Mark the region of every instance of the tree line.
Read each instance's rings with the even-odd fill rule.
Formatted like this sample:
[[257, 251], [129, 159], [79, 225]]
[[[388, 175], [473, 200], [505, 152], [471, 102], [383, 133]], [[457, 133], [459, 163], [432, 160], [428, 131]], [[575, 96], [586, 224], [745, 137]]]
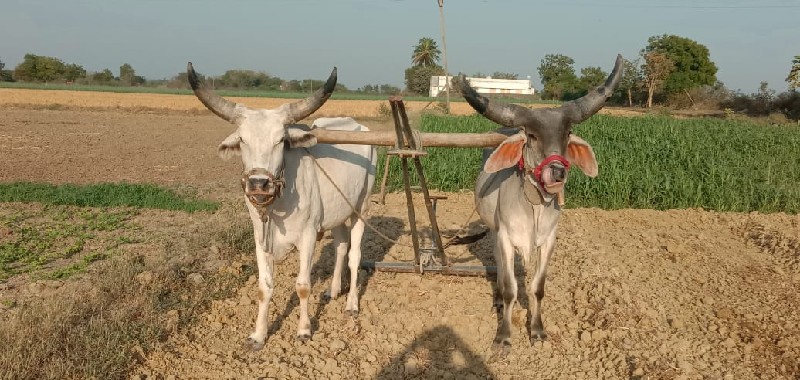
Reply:
[[[716, 78], [717, 66], [711, 59], [708, 48], [699, 42], [682, 36], [664, 34], [650, 37], [637, 58], [624, 60], [622, 78], [610, 102], [617, 105], [638, 106], [650, 108], [657, 104], [680, 109], [710, 109], [727, 110], [758, 116], [780, 113], [793, 120], [800, 120], [800, 94], [797, 90], [800, 86], [800, 56], [795, 56], [787, 79], [788, 90], [779, 94], [768, 88], [767, 82], [762, 82], [758, 93], [749, 94], [729, 90]], [[538, 95], [543, 99], [567, 101], [579, 98], [595, 87], [603, 83], [609, 74], [599, 67], [586, 67], [581, 69], [579, 76], [574, 67], [575, 60], [563, 54], [546, 54], [537, 68], [543, 87]], [[445, 75], [444, 69], [438, 64], [441, 53], [435, 40], [424, 36], [413, 48], [411, 58], [412, 66], [405, 70], [406, 91], [418, 94], [428, 94], [431, 76]], [[494, 72], [493, 78], [517, 79], [517, 74]], [[472, 76], [479, 77], [485, 76], [479, 73]]]
[[[39, 83], [70, 83], [88, 85], [115, 86], [138, 86], [180, 88], [189, 88], [186, 72], [181, 72], [169, 79], [150, 80], [137, 74], [132, 65], [125, 63], [120, 66], [116, 76], [109, 68], [94, 72], [88, 72], [83, 66], [73, 63], [66, 63], [58, 58], [27, 53], [22, 61], [14, 69], [6, 70], [4, 63], [0, 59], [0, 81]], [[216, 89], [300, 92], [310, 92], [323, 86], [326, 80], [318, 79], [286, 80], [261, 71], [247, 70], [227, 70], [223, 75], [215, 77], [200, 76], [208, 85]], [[400, 93], [400, 88], [387, 84], [368, 84], [356, 90], [350, 90], [340, 82], [335, 89], [340, 92], [357, 92], [381, 94], [391, 94]]]
[[[794, 57], [790, 71], [787, 76], [788, 90], [781, 93], [770, 90], [767, 82], [762, 82], [758, 92], [750, 94], [729, 90], [716, 78], [717, 66], [711, 59], [708, 48], [701, 43], [685, 37], [664, 34], [650, 37], [637, 58], [624, 60], [623, 77], [610, 102], [620, 105], [650, 107], [659, 104], [674, 108], [723, 109], [755, 115], [767, 115], [774, 112], [782, 113], [792, 119], [800, 119], [800, 55]], [[79, 64], [65, 62], [55, 57], [42, 56], [28, 53], [24, 56], [24, 60], [12, 70], [5, 69], [5, 64], [0, 59], [0, 81], [43, 82], [62, 82], [95, 85], [144, 86], [179, 88], [189, 88], [185, 71], [169, 79], [149, 80], [138, 74], [128, 62], [120, 65], [117, 76], [109, 69], [89, 73]], [[581, 97], [594, 87], [603, 83], [608, 74], [601, 67], [584, 67], [577, 74], [572, 57], [561, 54], [546, 54], [537, 68], [543, 87], [538, 95], [543, 99], [567, 101]], [[445, 74], [444, 68], [438, 64], [442, 54], [435, 39], [423, 37], [412, 47], [411, 66], [405, 70], [405, 89], [386, 84], [368, 84], [352, 91], [342, 84], [337, 84], [337, 91], [392, 95], [397, 94], [428, 95], [431, 77]], [[324, 85], [323, 79], [286, 80], [261, 71], [247, 70], [228, 70], [221, 76], [200, 78], [216, 89], [309, 92]], [[518, 74], [496, 71], [490, 77], [502, 79], [518, 79]], [[485, 77], [480, 73], [474, 73], [473, 77]]]

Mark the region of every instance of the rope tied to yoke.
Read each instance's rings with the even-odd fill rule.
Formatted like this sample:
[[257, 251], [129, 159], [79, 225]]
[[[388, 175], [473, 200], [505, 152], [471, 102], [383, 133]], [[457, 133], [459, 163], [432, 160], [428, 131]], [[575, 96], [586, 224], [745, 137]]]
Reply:
[[[414, 249], [413, 245], [400, 243], [400, 238], [396, 239], [392, 239], [373, 226], [350, 201], [345, 195], [344, 193], [318, 161], [311, 153], [308, 148], [304, 148], [306, 152], [320, 171], [328, 180], [342, 197], [357, 217], [364, 222], [366, 226], [387, 242], [405, 247]], [[469, 223], [476, 211], [476, 208], [474, 208], [468, 219], [461, 228], [443, 247], [444, 249], [452, 244], [466, 244], [459, 242], [459, 239], [464, 239], [458, 236], [461, 232], [465, 231]], [[413, 138], [421, 140], [418, 131]], [[485, 231], [481, 236], [485, 235]]]
[[328, 180], [342, 197], [347, 204], [358, 218], [364, 222], [367, 227], [368, 227], [380, 237], [390, 243], [414, 249], [414, 247], [408, 244], [403, 244], [399, 242], [399, 239], [392, 239], [377, 229], [369, 223], [361, 213], [350, 201], [339, 187], [321, 165], [313, 154], [312, 155], [308, 148], [303, 148], [320, 171]]

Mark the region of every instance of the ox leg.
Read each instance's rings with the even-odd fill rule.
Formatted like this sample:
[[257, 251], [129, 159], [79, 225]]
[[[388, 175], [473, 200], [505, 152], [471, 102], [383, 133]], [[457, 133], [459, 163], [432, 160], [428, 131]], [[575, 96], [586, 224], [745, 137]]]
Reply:
[[297, 339], [303, 341], [308, 340], [311, 336], [311, 325], [308, 312], [308, 302], [310, 295], [311, 287], [310, 276], [312, 261], [316, 240], [316, 231], [308, 231], [303, 233], [303, 235], [297, 247], [299, 252], [300, 267], [296, 281], [296, 291], [299, 299], [300, 309], [300, 314], [297, 335]]
[[330, 299], [335, 299], [341, 294], [342, 286], [341, 288], [342, 280], [341, 280], [345, 257], [347, 254], [348, 245], [347, 236], [347, 229], [345, 225], [341, 225], [332, 229], [333, 243], [336, 253], [335, 264], [331, 280], [330, 288], [325, 296]]
[[502, 320], [494, 341], [495, 349], [502, 353], [506, 353], [511, 345], [511, 335], [513, 307], [517, 297], [517, 283], [514, 274], [514, 249], [509, 238], [503, 232], [498, 235], [498, 245], [500, 249], [498, 257], [502, 259], [497, 265], [503, 267], [502, 274], [502, 289], [503, 307]]
[[496, 268], [496, 285], [494, 295], [494, 300], [493, 304], [494, 308], [497, 313], [502, 313], [504, 301], [503, 302], [504, 282], [504, 273], [503, 269], [504, 267], [503, 263], [502, 250], [500, 249], [499, 242], [496, 241], [493, 252]]
[[348, 254], [348, 265], [350, 272], [350, 284], [345, 311], [345, 313], [353, 317], [357, 316], [359, 312], [358, 287], [358, 278], [359, 268], [361, 261], [361, 243], [365, 227], [365, 222], [360, 218], [354, 216], [351, 220], [352, 227], [350, 233], [350, 248]]
[[258, 312], [255, 323], [255, 331], [249, 336], [245, 345], [252, 350], [259, 350], [264, 347], [266, 338], [268, 331], [268, 316], [269, 306], [274, 288], [274, 257], [271, 252], [267, 252], [261, 245], [263, 229], [260, 220], [254, 223], [254, 234], [256, 242], [256, 255], [258, 271]]
[[541, 315], [542, 302], [544, 295], [544, 288], [548, 263], [551, 256], [554, 250], [556, 238], [556, 234], [554, 230], [550, 236], [546, 239], [542, 246], [538, 247], [538, 258], [535, 273], [528, 287], [529, 300], [533, 301], [530, 305], [531, 309], [530, 332], [529, 330], [531, 343], [533, 343], [538, 340], [544, 340], [548, 337], [543, 326]]

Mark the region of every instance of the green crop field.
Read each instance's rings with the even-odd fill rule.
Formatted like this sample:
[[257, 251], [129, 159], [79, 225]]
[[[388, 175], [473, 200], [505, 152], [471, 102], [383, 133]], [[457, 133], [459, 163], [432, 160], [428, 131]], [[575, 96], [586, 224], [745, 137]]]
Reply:
[[[748, 122], [717, 119], [677, 119], [665, 116], [621, 117], [596, 115], [573, 130], [593, 146], [600, 168], [599, 177], [592, 179], [573, 169], [566, 188], [567, 207], [598, 207], [606, 209], [635, 208], [670, 209], [675, 208], [700, 208], [722, 211], [800, 212], [800, 128], [792, 125], [769, 127]], [[422, 160], [430, 187], [445, 191], [472, 190], [481, 164], [481, 149], [431, 148]], [[479, 116], [465, 117], [424, 115], [419, 129], [432, 132], [485, 132], [498, 128], [495, 124]], [[391, 190], [402, 190], [399, 160], [393, 159], [388, 183]], [[382, 176], [383, 154], [378, 169], [378, 176]]]

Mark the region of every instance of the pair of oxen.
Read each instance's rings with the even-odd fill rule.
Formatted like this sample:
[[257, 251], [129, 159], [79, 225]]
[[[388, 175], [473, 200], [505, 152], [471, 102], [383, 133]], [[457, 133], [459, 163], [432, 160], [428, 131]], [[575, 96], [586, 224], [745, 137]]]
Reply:
[[[300, 303], [300, 314], [297, 332], [298, 339], [305, 340], [311, 337], [311, 324], [308, 313], [312, 259], [318, 234], [331, 230], [336, 254], [334, 271], [326, 297], [335, 298], [342, 293], [342, 269], [347, 256], [350, 275], [345, 312], [356, 317], [359, 309], [357, 276], [361, 257], [361, 242], [366, 223], [358, 215], [366, 215], [369, 205], [369, 195], [374, 183], [377, 154], [372, 145], [318, 144], [312, 128], [348, 131], [368, 131], [351, 118], [319, 118], [309, 127], [297, 124], [320, 108], [334, 91], [337, 78], [335, 67], [325, 85], [308, 98], [272, 109], [253, 109], [220, 97], [203, 86], [189, 62], [188, 78], [196, 96], [209, 110], [238, 128], [218, 146], [219, 154], [224, 158], [241, 155], [244, 168], [242, 187], [254, 230], [258, 276], [258, 312], [253, 333], [249, 335], [245, 346], [255, 350], [264, 347], [268, 331], [268, 310], [274, 288], [274, 264], [281, 261], [294, 246], [299, 252], [299, 268], [295, 287]], [[585, 120], [600, 110], [621, 78], [622, 57], [618, 56], [613, 70], [606, 82], [583, 97], [554, 108], [529, 109], [518, 105], [494, 102], [478, 94], [461, 75], [457, 83], [464, 97], [476, 111], [490, 120], [514, 131], [496, 149], [489, 151], [475, 188], [476, 210], [495, 238], [494, 256], [498, 267], [494, 304], [503, 317], [494, 340], [496, 350], [508, 351], [511, 344], [511, 318], [518, 288], [514, 270], [514, 256], [519, 253], [532, 275], [528, 289], [530, 302], [529, 334], [531, 341], [547, 338], [540, 316], [547, 265], [554, 249], [561, 206], [557, 195], [562, 192], [571, 166], [576, 166], [591, 178], [598, 174], [598, 166], [589, 144], [571, 132], [572, 126]], [[528, 265], [533, 254], [537, 255], [533, 269]]]

